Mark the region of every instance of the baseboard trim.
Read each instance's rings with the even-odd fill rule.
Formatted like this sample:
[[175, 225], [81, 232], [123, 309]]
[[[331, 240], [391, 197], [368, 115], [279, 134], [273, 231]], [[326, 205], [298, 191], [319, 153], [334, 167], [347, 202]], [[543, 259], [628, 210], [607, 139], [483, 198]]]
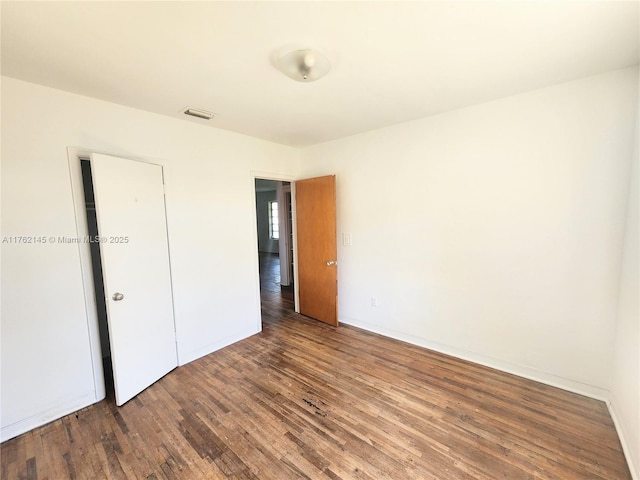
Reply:
[[[0, 442], [6, 441], [57, 420], [65, 416], [98, 402], [101, 399], [96, 399], [95, 392], [93, 391], [81, 396], [63, 400], [57, 405], [11, 424], [0, 427]], [[260, 332], [260, 329], [253, 328], [232, 334], [216, 342], [210, 344], [200, 349], [189, 352], [183, 355], [179, 355], [179, 366], [184, 365], [223, 348]]]
[[391, 338], [402, 341], [447, 355], [458, 358], [501, 371], [568, 391], [602, 401], [606, 403], [609, 397], [608, 390], [572, 379], [541, 371], [534, 368], [518, 365], [435, 342], [428, 341], [421, 338], [373, 325], [352, 318], [341, 318], [340, 323], [356, 327]]
[[178, 365], [182, 366], [228, 346], [234, 343], [259, 333], [262, 329], [251, 328], [235, 333], [217, 341], [195, 350], [182, 354], [178, 351]]
[[635, 465], [632, 458], [631, 451], [626, 439], [624, 430], [615, 412], [616, 408], [611, 399], [610, 392], [605, 389], [587, 384], [579, 381], [544, 372], [531, 368], [506, 362], [483, 356], [470, 352], [418, 338], [349, 318], [341, 318], [340, 323], [355, 327], [431, 350], [495, 369], [544, 384], [578, 394], [604, 402], [609, 412], [620, 440], [625, 458], [633, 480], [640, 480], [640, 465]]
[[607, 407], [615, 427], [622, 446], [623, 451], [633, 480], [640, 480], [640, 465], [634, 465], [633, 459], [631, 455], [631, 451], [626, 439], [624, 430], [615, 412], [615, 407], [610, 398], [606, 402]]
[[55, 406], [16, 422], [2, 427], [0, 430], [0, 443], [11, 439], [37, 428], [52, 422], [97, 402], [94, 390], [84, 395], [70, 399], [65, 399]]

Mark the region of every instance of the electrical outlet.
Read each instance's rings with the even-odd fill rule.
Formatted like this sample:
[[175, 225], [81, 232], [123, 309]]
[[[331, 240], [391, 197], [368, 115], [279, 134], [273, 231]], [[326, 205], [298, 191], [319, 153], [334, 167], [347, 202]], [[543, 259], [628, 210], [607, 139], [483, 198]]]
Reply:
[[376, 297], [371, 297], [371, 306], [373, 307], [377, 307], [377, 301]]

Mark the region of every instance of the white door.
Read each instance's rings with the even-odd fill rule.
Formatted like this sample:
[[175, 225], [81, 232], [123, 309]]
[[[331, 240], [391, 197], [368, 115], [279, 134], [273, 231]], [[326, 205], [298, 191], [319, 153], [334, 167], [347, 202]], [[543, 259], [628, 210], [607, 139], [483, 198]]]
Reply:
[[115, 388], [116, 404], [122, 405], [177, 366], [177, 357], [164, 197], [162, 166], [93, 153], [91, 163], [105, 292]]

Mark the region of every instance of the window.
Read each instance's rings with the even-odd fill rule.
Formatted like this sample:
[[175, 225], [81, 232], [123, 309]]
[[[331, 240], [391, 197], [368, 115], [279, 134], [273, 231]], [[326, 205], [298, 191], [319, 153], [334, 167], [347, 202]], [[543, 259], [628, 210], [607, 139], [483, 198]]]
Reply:
[[279, 239], [279, 227], [278, 204], [276, 201], [271, 201], [268, 203], [269, 211], [269, 235], [271, 239]]

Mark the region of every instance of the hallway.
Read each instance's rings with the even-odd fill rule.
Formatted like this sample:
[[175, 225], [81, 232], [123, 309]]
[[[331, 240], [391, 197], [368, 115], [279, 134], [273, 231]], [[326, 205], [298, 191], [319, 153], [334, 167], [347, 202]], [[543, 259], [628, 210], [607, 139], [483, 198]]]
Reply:
[[280, 261], [278, 256], [274, 254], [259, 252], [260, 287], [262, 311], [263, 317], [268, 316], [278, 318], [281, 316], [291, 316], [294, 312], [294, 297], [293, 286], [283, 287], [280, 284]]

